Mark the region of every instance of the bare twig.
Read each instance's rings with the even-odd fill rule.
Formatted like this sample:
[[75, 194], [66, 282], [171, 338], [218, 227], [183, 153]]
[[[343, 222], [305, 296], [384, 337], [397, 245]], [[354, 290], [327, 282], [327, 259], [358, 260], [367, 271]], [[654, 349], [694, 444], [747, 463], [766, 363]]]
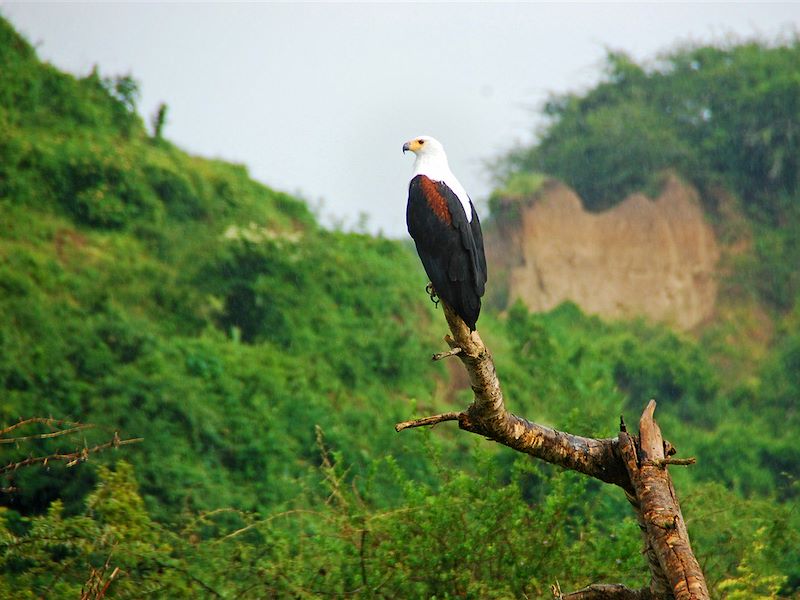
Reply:
[[112, 554], [109, 554], [103, 566], [99, 569], [91, 568], [91, 572], [89, 578], [82, 588], [81, 593], [80, 600], [102, 600], [106, 595], [111, 584], [119, 575], [125, 573], [116, 566], [106, 580], [105, 576], [110, 564]]
[[360, 562], [362, 583], [366, 586], [368, 585], [367, 573], [366, 569], [365, 556], [365, 548], [368, 531], [367, 529], [362, 529], [361, 532], [359, 547]]
[[47, 439], [70, 434], [87, 429], [95, 428], [95, 425], [48, 418], [35, 417], [22, 420], [10, 426], [0, 429], [0, 436], [4, 436], [19, 428], [34, 424], [41, 424], [46, 425], [52, 428], [67, 426], [67, 429], [62, 429], [46, 433], [34, 434], [26, 436], [8, 438], [0, 437], [0, 444], [10, 444], [35, 439]]
[[446, 413], [398, 423], [395, 425], [395, 429], [398, 433], [404, 429], [425, 426], [432, 426], [445, 421], [458, 421], [461, 413], [455, 412]]
[[448, 357], [454, 356], [462, 352], [462, 348], [456, 347], [448, 351], [437, 353], [432, 355], [432, 361], [438, 361]]

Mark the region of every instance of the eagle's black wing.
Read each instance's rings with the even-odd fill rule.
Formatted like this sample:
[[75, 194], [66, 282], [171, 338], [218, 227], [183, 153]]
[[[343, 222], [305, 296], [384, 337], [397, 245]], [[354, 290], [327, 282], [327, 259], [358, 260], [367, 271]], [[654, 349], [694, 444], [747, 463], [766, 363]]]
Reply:
[[486, 265], [480, 224], [473, 207], [473, 220], [469, 222], [461, 202], [453, 191], [443, 182], [436, 182], [423, 175], [418, 175], [410, 182], [407, 215], [408, 230], [415, 242], [419, 256], [437, 294], [455, 310], [473, 331], [479, 314], [486, 281]]

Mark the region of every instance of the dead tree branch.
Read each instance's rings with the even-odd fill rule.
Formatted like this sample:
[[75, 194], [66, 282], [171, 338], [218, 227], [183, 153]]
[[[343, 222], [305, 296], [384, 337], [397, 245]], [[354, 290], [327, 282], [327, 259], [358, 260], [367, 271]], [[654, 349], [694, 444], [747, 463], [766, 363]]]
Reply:
[[[624, 439], [623, 455], [627, 469], [634, 487], [638, 518], [645, 528], [648, 560], [652, 562], [651, 554], [658, 563], [658, 569], [651, 563], [651, 575], [657, 572], [663, 577], [656, 585], [664, 596], [671, 591], [676, 599], [710, 598], [703, 574], [691, 548], [688, 534], [668, 469], [652, 463], [665, 460], [663, 438], [659, 427], [654, 418], [656, 402], [651, 400], [642, 415], [639, 424], [639, 454], [633, 440], [626, 434], [620, 434], [620, 438]], [[657, 582], [651, 581], [651, 589]]]
[[633, 590], [620, 585], [596, 585], [565, 595], [554, 589], [554, 596], [568, 600], [710, 600], [704, 577], [692, 552], [687, 532], [667, 468], [667, 464], [679, 464], [677, 459], [667, 458], [675, 451], [663, 438], [653, 416], [655, 402], [651, 401], [640, 419], [640, 438], [629, 435], [622, 422], [619, 437], [602, 439], [581, 437], [530, 422], [507, 411], [491, 354], [476, 331], [472, 332], [446, 303], [441, 302], [452, 335], [445, 338], [452, 351], [435, 356], [456, 355], [462, 362], [469, 375], [474, 395], [473, 402], [461, 413], [448, 413], [396, 424], [396, 431], [458, 419], [460, 429], [477, 434], [542, 460], [621, 487], [634, 508], [643, 534], [651, 579], [648, 589]]

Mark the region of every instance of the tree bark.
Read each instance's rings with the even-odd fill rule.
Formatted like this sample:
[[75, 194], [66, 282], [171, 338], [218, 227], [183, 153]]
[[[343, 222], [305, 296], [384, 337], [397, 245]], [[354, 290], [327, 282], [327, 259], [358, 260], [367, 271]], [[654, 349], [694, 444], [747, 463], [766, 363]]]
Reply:
[[656, 402], [651, 400], [640, 419], [640, 436], [630, 436], [622, 423], [619, 437], [600, 439], [581, 437], [530, 422], [507, 411], [492, 357], [476, 330], [472, 332], [446, 303], [441, 302], [452, 336], [444, 337], [452, 352], [435, 355], [434, 359], [457, 355], [468, 372], [474, 395], [473, 402], [461, 413], [448, 413], [396, 424], [397, 431], [456, 419], [461, 429], [480, 435], [537, 458], [621, 487], [634, 508], [645, 542], [645, 550], [651, 575], [649, 587], [635, 591], [620, 585], [595, 585], [570, 594], [555, 596], [567, 600], [613, 599], [650, 600], [710, 600], [702, 571], [691, 549], [687, 531], [667, 468], [674, 450], [663, 438], [653, 415]]

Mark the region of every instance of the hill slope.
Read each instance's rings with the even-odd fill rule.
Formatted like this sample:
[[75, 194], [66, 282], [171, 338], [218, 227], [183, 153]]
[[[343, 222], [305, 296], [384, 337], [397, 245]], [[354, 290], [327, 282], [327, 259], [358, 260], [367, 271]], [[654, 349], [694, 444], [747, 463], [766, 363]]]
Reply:
[[[378, 414], [406, 415], [406, 398], [428, 394], [433, 380], [413, 377], [415, 360], [427, 353], [419, 336], [409, 334], [429, 318], [415, 257], [394, 242], [320, 230], [304, 203], [251, 181], [243, 167], [189, 156], [167, 142], [148, 137], [131, 105], [115, 93], [117, 82], [93, 75], [79, 80], [41, 63], [5, 21], [0, 21], [1, 85], [0, 200], [0, 312], [0, 378], [7, 393], [1, 416], [4, 423], [38, 414], [91, 423], [147, 440], [124, 455], [135, 464], [148, 506], [159, 514], [185, 504], [202, 509], [226, 506], [263, 507], [294, 497], [291, 482], [317, 461], [312, 427], [319, 423], [333, 440], [346, 434], [349, 461], [362, 462], [360, 443], [349, 429], [373, 430]], [[24, 510], [43, 509], [53, 498], [85, 485], [62, 473], [58, 481], [16, 481], [23, 492], [11, 502]]]

